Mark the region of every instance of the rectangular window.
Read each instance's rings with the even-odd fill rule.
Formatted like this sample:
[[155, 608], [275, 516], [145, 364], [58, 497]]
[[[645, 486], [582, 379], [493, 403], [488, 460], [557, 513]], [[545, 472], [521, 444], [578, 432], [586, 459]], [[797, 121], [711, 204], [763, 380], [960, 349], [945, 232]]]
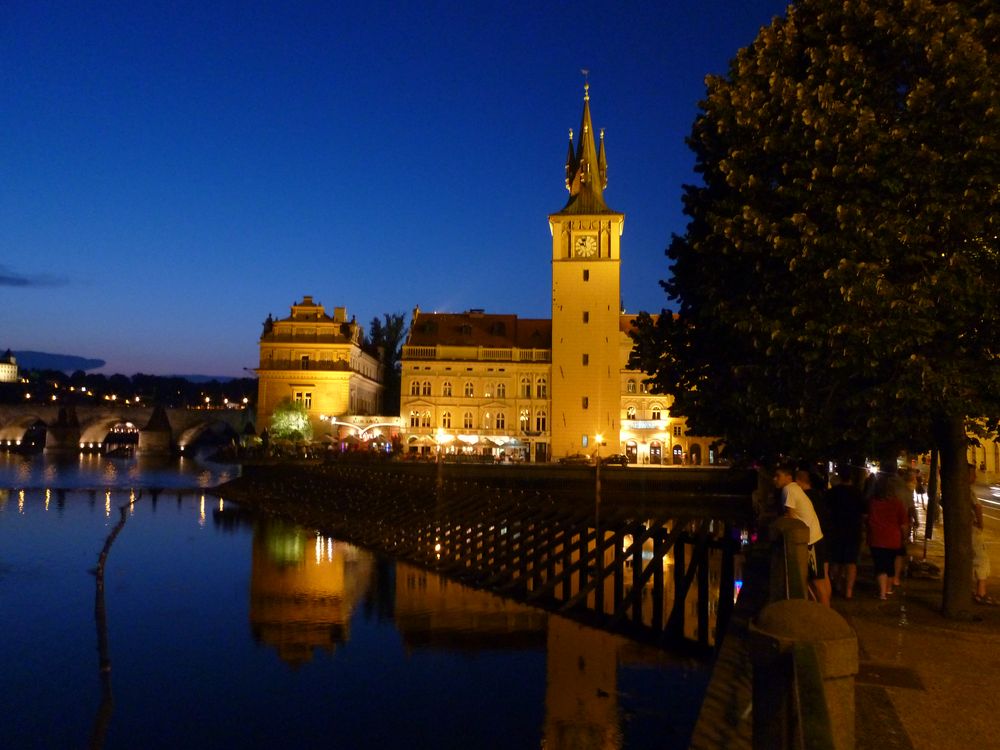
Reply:
[[301, 392], [295, 392], [295, 395], [294, 400], [296, 404], [302, 404], [303, 400], [303, 393]]
[[589, 270], [584, 268], [583, 273], [583, 281], [585, 282], [589, 281]]
[[589, 313], [588, 311], [584, 311], [582, 315], [583, 315], [583, 323], [585, 324], [589, 323]]
[[676, 438], [681, 436], [681, 426], [676, 424], [673, 428], [673, 434]]
[[582, 356], [582, 365], [584, 366], [588, 366], [589, 364], [589, 354], [584, 353]]
[[307, 391], [304, 395], [303, 403], [306, 409], [311, 409], [312, 405], [312, 393]]
[[581, 444], [583, 448], [587, 448], [589, 441], [589, 436], [587, 435], [583, 435], [581, 440]]
[[582, 397], [582, 408], [586, 410], [587, 409], [589, 408], [589, 399], [587, 396], [583, 396], [585, 397]]
[[303, 370], [308, 369], [309, 365], [309, 355], [301, 355], [301, 367]]

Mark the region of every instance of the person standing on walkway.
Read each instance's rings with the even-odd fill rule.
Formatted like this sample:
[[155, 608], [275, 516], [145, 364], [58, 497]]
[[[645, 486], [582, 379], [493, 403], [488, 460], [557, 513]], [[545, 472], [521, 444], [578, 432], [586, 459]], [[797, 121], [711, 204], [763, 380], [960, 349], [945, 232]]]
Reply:
[[867, 510], [868, 543], [872, 557], [879, 589], [879, 596], [883, 601], [891, 594], [890, 579], [895, 573], [895, 563], [898, 553], [909, 533], [909, 516], [902, 501], [893, 490], [891, 476], [880, 473], [873, 487]]
[[782, 464], [776, 468], [773, 477], [774, 484], [780, 490], [784, 515], [800, 520], [808, 527], [809, 533], [808, 539], [809, 565], [808, 575], [811, 587], [817, 600], [826, 606], [830, 606], [831, 588], [827, 572], [827, 559], [821, 526], [812, 503], [804, 491], [794, 480], [795, 468], [793, 464]]
[[862, 493], [852, 482], [852, 468], [848, 465], [842, 464], [837, 467], [836, 473], [839, 480], [826, 495], [831, 521], [829, 532], [830, 574], [833, 587], [847, 599], [851, 599], [857, 575], [857, 564], [861, 545], [866, 505]]
[[970, 499], [972, 514], [972, 535], [973, 573], [975, 581], [975, 586], [973, 594], [973, 601], [977, 604], [996, 606], [1000, 603], [987, 593], [987, 580], [991, 573], [990, 560], [987, 552], [983, 535], [984, 524], [982, 504], [974, 491], [973, 486], [976, 480], [976, 466], [970, 462], [969, 466]]

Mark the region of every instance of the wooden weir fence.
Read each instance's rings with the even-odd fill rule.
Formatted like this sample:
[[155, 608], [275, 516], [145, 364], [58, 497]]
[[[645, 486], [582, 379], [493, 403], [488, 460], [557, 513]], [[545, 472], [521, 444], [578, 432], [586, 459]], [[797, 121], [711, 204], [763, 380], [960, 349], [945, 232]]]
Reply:
[[221, 490], [224, 496], [286, 516], [343, 540], [387, 553], [471, 586], [485, 589], [607, 629], [622, 631], [635, 638], [676, 648], [711, 649], [732, 613], [741, 531], [750, 521], [750, 495], [757, 481], [747, 473], [722, 470], [602, 470], [597, 483], [594, 467], [519, 470], [501, 467], [347, 465], [307, 468], [269, 467], [248, 469], [237, 483]]

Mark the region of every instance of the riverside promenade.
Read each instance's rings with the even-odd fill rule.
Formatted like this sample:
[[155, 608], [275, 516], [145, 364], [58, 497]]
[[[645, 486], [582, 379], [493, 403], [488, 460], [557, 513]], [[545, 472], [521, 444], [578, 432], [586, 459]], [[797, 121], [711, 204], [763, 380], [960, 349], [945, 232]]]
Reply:
[[[862, 750], [958, 750], [1000, 748], [1000, 715], [993, 709], [1000, 691], [1000, 607], [969, 604], [975, 619], [965, 622], [945, 619], [940, 613], [942, 582], [940, 576], [927, 577], [919, 564], [911, 565], [911, 571], [887, 601], [879, 600], [870, 559], [864, 550], [853, 599], [834, 596], [833, 605], [857, 633], [860, 666], [856, 681], [856, 747]], [[747, 616], [759, 603], [738, 607], [716, 666], [722, 679], [713, 678], [692, 742], [692, 748], [749, 748], [752, 724], [749, 656], [745, 639]], [[986, 539], [992, 570], [987, 589], [992, 597], [1000, 600], [1000, 535], [987, 526]], [[944, 570], [943, 527], [936, 526], [933, 540], [927, 542], [926, 562]], [[909, 548], [916, 562], [924, 559], [923, 515], [916, 541]]]

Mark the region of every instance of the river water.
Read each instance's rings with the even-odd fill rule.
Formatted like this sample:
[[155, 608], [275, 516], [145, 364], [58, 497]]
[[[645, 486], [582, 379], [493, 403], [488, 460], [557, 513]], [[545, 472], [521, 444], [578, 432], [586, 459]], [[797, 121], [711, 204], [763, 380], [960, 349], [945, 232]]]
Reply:
[[[686, 748], [708, 676], [705, 666], [454, 582], [287, 522], [257, 517], [204, 490], [237, 475], [239, 468], [195, 461], [156, 463], [89, 457], [64, 462], [0, 454], [0, 627], [0, 747], [7, 748], [473, 748]], [[104, 618], [96, 616], [96, 563], [111, 531], [123, 521], [104, 566]], [[110, 672], [100, 672], [101, 657], [110, 658]]]

